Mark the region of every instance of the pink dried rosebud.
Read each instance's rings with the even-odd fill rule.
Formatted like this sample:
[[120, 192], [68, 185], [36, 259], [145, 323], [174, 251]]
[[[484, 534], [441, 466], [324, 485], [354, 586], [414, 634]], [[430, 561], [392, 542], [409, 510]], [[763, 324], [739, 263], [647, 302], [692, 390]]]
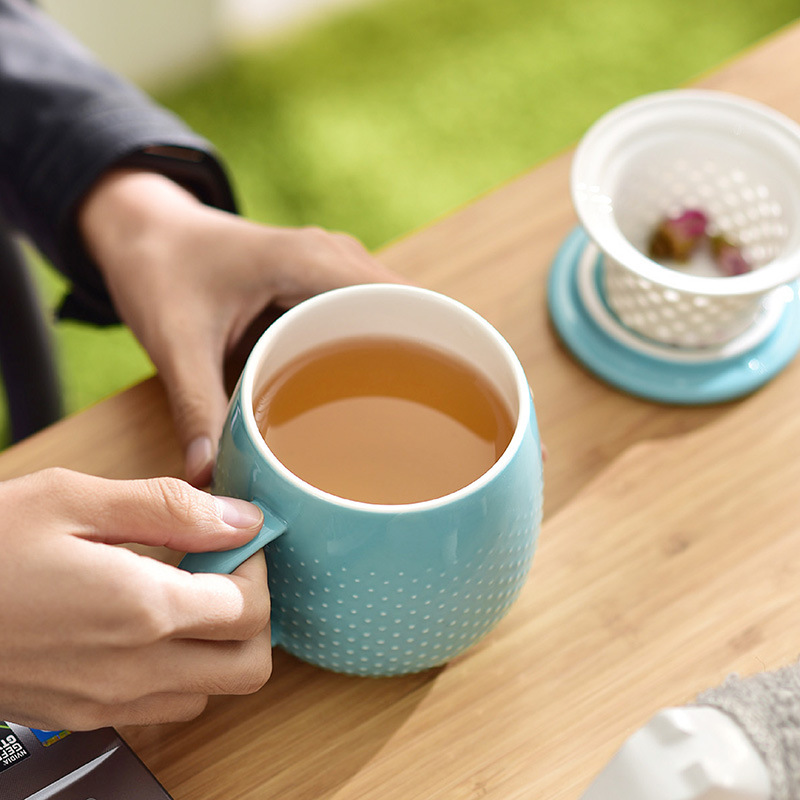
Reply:
[[732, 276], [744, 274], [751, 271], [751, 267], [737, 246], [733, 244], [720, 234], [711, 238], [711, 247], [714, 258], [718, 268], [723, 275], [728, 276]]
[[707, 216], [700, 210], [691, 209], [684, 212], [678, 217], [664, 219], [654, 231], [649, 244], [649, 254], [652, 259], [670, 259], [681, 263], [686, 262], [705, 235], [708, 222]]

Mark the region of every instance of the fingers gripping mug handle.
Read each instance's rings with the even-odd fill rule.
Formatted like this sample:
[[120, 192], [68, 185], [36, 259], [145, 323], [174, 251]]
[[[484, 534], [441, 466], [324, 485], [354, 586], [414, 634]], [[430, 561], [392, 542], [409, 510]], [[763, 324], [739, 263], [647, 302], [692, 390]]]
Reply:
[[226, 551], [218, 551], [189, 553], [183, 558], [178, 567], [192, 573], [210, 573], [229, 574], [255, 553], [284, 532], [288, 524], [258, 501], [252, 501], [263, 513], [264, 521], [259, 533], [249, 542], [237, 548]]

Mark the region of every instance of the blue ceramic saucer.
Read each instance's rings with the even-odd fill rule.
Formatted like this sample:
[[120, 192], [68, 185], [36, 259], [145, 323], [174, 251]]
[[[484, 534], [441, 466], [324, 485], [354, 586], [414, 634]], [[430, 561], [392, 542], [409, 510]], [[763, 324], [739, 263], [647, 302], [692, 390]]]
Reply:
[[623, 325], [606, 304], [598, 276], [602, 268], [603, 256], [581, 227], [576, 227], [564, 241], [551, 267], [548, 282], [548, 307], [551, 318], [560, 337], [579, 362], [604, 381], [635, 396], [668, 404], [701, 405], [733, 400], [755, 391], [786, 367], [800, 348], [800, 295], [798, 282], [782, 287], [772, 299], [770, 310], [758, 324], [761, 332], [750, 331], [718, 348], [690, 350], [658, 343], [641, 337]]

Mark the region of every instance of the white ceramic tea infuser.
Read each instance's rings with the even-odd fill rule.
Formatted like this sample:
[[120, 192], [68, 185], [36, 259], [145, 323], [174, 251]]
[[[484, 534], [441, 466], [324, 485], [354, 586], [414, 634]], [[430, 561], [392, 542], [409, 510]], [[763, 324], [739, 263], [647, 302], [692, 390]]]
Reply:
[[[556, 329], [575, 356], [600, 377], [631, 393], [659, 401], [692, 404], [727, 400], [753, 391], [785, 367], [800, 347], [800, 303], [797, 280], [800, 275], [800, 126], [766, 106], [730, 94], [701, 90], [676, 90], [653, 94], [625, 103], [598, 120], [581, 140], [572, 164], [571, 195], [581, 224], [564, 242], [551, 268], [547, 300]], [[725, 277], [716, 272], [707, 248], [680, 269], [660, 263], [647, 255], [650, 237], [662, 221], [698, 209], [709, 218], [709, 234], [736, 243], [751, 269], [743, 274]]]

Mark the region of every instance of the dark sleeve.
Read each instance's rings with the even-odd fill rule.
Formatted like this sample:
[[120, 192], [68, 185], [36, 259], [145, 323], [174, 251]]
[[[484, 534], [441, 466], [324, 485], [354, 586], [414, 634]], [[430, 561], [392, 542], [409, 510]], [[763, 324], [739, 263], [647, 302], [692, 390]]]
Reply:
[[235, 203], [225, 171], [210, 145], [177, 118], [120, 77], [103, 68], [70, 35], [25, 0], [0, 0], [0, 213], [14, 227], [26, 234], [47, 258], [72, 281], [72, 291], [62, 307], [61, 314], [102, 324], [116, 321], [116, 315], [100, 276], [83, 249], [75, 224], [76, 208], [92, 184], [111, 166], [137, 166], [162, 173], [182, 184], [206, 203], [235, 212]]

